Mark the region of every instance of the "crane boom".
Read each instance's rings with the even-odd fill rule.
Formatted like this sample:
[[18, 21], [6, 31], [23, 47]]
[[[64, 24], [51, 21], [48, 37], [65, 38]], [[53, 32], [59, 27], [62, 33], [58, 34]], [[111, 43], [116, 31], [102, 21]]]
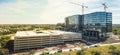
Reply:
[[77, 5], [82, 7], [82, 16], [84, 13], [84, 8], [88, 8], [88, 6], [86, 6], [83, 4], [81, 5], [76, 3], [70, 2], [72, 4]]
[[107, 7], [108, 8], [106, 4], [106, 3], [101, 4], [104, 6], [104, 11], [106, 12]]

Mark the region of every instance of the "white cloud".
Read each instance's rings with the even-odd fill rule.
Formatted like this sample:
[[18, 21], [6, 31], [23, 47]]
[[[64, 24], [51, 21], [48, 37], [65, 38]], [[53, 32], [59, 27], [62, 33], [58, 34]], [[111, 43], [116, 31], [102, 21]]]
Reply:
[[113, 14], [114, 17], [120, 17], [120, 14]]
[[[106, 1], [102, 0], [46, 0], [47, 2], [47, 4], [42, 5], [44, 2], [41, 0], [16, 0], [16, 2], [1, 4], [0, 5], [0, 20], [6, 19], [7, 20], [13, 20], [12, 22], [18, 19], [19, 20], [21, 20], [17, 22], [20, 23], [25, 23], [27, 21], [29, 24], [30, 22], [33, 23], [53, 23], [64, 22], [64, 18], [68, 16], [77, 14], [81, 14], [81, 7], [73, 4], [68, 3], [71, 2], [72, 2], [80, 4], [84, 3], [84, 4], [89, 7], [85, 9], [85, 13], [89, 13], [97, 11], [103, 11], [103, 8], [101, 4], [101, 3]], [[119, 10], [120, 12], [119, 6], [120, 8], [119, 2], [120, 0], [117, 0], [112, 3], [109, 2], [109, 0], [105, 0], [108, 2], [107, 4], [112, 7], [108, 7], [107, 11], [113, 12], [113, 20], [115, 23], [115, 20], [119, 20], [119, 18], [118, 18], [120, 15], [118, 14], [120, 14]], [[110, 5], [114, 3], [115, 5], [118, 4], [117, 6], [112, 6]], [[0, 22], [4, 22], [2, 21], [0, 21]], [[28, 21], [26, 20], [30, 20]], [[1, 19], [2, 18], [4, 19]]]
[[[26, 8], [33, 7], [33, 4], [28, 2], [22, 1], [18, 0], [20, 1], [15, 2], [17, 3], [12, 3], [2, 4], [1, 7], [2, 10], [5, 10], [5, 11], [0, 11], [6, 13], [6, 11], [7, 11], [11, 12], [10, 11], [13, 13], [14, 12], [19, 13], [24, 12], [25, 7]], [[4, 9], [2, 9], [2, 8], [3, 8]], [[3, 13], [2, 12], [2, 14], [3, 14]]]
[[[117, 18], [113, 17], [114, 19], [113, 20], [113, 24], [120, 24], [120, 18]], [[119, 15], [119, 17], [120, 17], [120, 16]]]
[[70, 3], [68, 2], [73, 2], [81, 4], [84, 3], [93, 3], [98, 1], [96, 0], [48, 0], [48, 4], [44, 11], [43, 12], [40, 18], [44, 18], [44, 20], [49, 20], [47, 22], [51, 23], [64, 22], [64, 19], [65, 17], [70, 15], [81, 14], [81, 7]]
[[[41, 7], [38, 5], [41, 5], [40, 2], [36, 2], [36, 3], [24, 0], [18, 0], [15, 2], [9, 3], [5, 3], [0, 5], [0, 23], [31, 23], [29, 22], [34, 23], [38, 22], [40, 21], [36, 21], [39, 20], [40, 16], [40, 11]], [[35, 18], [37, 19], [34, 19]], [[31, 22], [32, 21], [34, 22]]]

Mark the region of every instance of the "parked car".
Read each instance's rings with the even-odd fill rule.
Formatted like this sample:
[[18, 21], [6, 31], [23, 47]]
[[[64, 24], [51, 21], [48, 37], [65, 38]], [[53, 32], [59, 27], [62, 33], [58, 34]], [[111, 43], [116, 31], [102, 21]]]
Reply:
[[59, 53], [63, 51], [61, 50], [56, 51]]

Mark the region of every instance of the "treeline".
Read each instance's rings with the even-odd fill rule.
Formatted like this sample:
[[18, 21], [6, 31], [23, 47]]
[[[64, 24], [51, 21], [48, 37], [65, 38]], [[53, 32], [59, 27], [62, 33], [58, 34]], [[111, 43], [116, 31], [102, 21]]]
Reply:
[[46, 30], [51, 29], [51, 30], [55, 29], [55, 26], [57, 25], [51, 24], [6, 24], [2, 25], [1, 23], [0, 28], [0, 35], [4, 35], [14, 33], [17, 31], [21, 31], [34, 30], [36, 28], [43, 29], [41, 30]]
[[113, 31], [113, 34], [118, 35], [120, 35], [120, 26], [114, 26], [112, 27]]
[[25, 31], [37, 29], [44, 30], [51, 30], [55, 29], [56, 25], [52, 24], [3, 24], [5, 25], [1, 24], [0, 27], [0, 55], [8, 55], [8, 54], [13, 52], [13, 44], [14, 40], [11, 40], [11, 35], [6, 35], [9, 34], [13, 34], [17, 32], [18, 31]]

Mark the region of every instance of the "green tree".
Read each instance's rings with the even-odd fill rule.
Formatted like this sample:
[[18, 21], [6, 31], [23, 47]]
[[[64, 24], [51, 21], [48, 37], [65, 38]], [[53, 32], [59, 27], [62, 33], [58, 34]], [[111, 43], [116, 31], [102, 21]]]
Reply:
[[116, 47], [111, 45], [109, 48], [110, 49], [109, 53], [112, 55], [120, 55], [120, 51], [119, 49], [118, 51]]
[[116, 36], [118, 34], [117, 30], [115, 30], [117, 29], [113, 30], [113, 32]]
[[31, 50], [28, 55], [34, 55], [35, 51], [33, 50]]
[[49, 55], [49, 53], [48, 52], [44, 52], [40, 55]]
[[83, 52], [83, 50], [79, 51], [78, 50], [77, 55], [85, 55]]
[[108, 52], [112, 55], [120, 55], [120, 50], [114, 50], [112, 51]]
[[9, 55], [9, 51], [10, 50], [6, 49], [1, 48], [0, 51], [0, 55]]
[[0, 43], [1, 43], [1, 47], [4, 48], [9, 40], [10, 40], [10, 36], [1, 36]]
[[101, 52], [97, 51], [93, 51], [92, 50], [91, 55], [101, 55]]
[[116, 49], [116, 47], [112, 45], [109, 47], [110, 51], [112, 51]]

